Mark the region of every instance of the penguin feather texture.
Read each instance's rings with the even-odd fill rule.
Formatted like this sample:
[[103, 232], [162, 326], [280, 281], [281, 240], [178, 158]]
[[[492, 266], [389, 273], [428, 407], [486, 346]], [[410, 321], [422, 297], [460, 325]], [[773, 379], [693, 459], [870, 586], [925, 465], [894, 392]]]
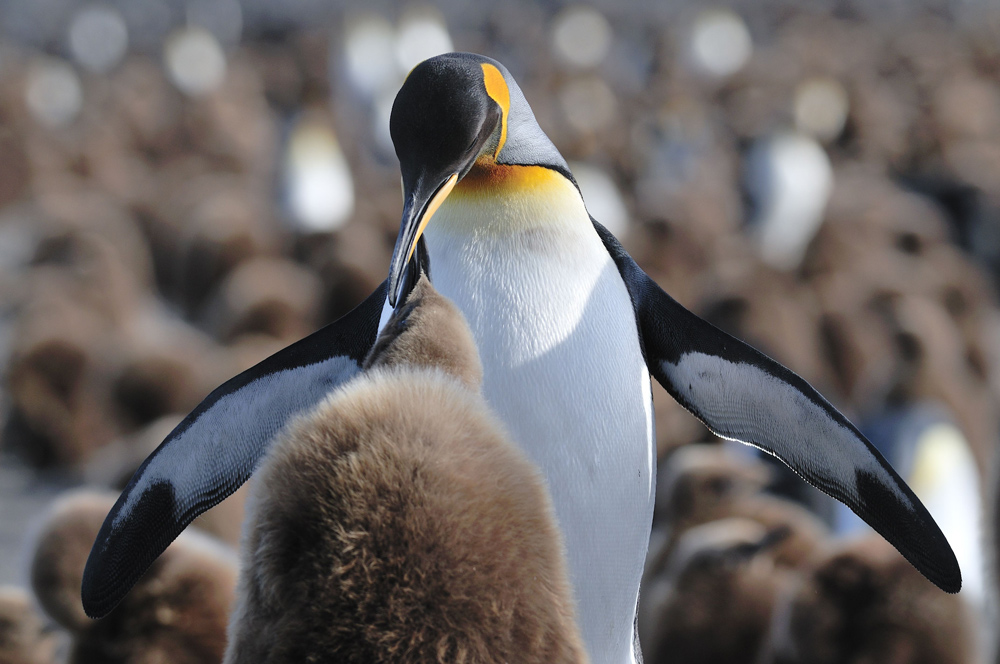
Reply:
[[481, 370], [476, 350], [460, 312], [422, 280], [397, 311], [366, 361], [367, 370], [286, 429], [258, 472], [250, 499], [237, 604], [231, 624], [226, 662], [289, 662], [335, 660], [345, 662], [586, 662], [586, 656], [577, 630], [561, 539], [541, 474], [505, 435], [478, 392]]

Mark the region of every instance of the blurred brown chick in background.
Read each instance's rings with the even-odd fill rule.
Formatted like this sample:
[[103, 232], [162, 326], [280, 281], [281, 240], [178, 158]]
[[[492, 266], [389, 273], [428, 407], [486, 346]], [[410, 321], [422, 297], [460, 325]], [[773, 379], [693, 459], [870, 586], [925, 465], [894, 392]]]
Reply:
[[67, 664], [82, 664], [112, 661], [136, 664], [150, 664], [167, 661], [183, 664], [216, 664], [221, 661], [226, 642], [226, 627], [234, 597], [237, 575], [236, 554], [220, 543], [192, 531], [182, 534], [153, 565], [143, 578], [118, 606], [104, 619], [95, 621], [85, 615], [80, 597], [80, 588], [85, 562], [101, 524], [114, 503], [114, 495], [77, 492], [65, 495], [56, 502], [43, 525], [34, 549], [31, 565], [31, 586], [38, 603], [57, 624], [69, 633]]

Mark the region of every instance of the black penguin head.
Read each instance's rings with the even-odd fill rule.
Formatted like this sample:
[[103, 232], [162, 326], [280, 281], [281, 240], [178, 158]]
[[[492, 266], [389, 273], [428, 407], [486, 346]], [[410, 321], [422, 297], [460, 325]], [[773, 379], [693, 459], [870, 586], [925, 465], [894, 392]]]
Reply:
[[394, 102], [390, 119], [390, 132], [401, 167], [404, 189], [413, 190], [422, 184], [421, 180], [434, 180], [436, 186], [456, 172], [461, 179], [480, 155], [496, 147], [509, 105], [509, 92], [504, 75], [494, 62], [482, 56], [463, 53], [451, 53], [432, 58], [419, 64], [409, 73]]
[[400, 232], [393, 254], [389, 279], [389, 301], [394, 307], [400, 295], [402, 278], [415, 246], [427, 223], [458, 181], [467, 173], [481, 156], [494, 159], [505, 137], [510, 100], [510, 91], [501, 65], [483, 56], [461, 53], [451, 53], [429, 59], [416, 66], [408, 76], [394, 102], [390, 119], [390, 132], [401, 167], [404, 196], [404, 209]]
[[404, 209], [400, 232], [393, 254], [389, 278], [389, 302], [394, 306], [399, 298], [402, 274], [427, 223], [458, 182], [477, 164], [487, 167], [520, 166], [541, 166], [553, 169], [572, 179], [565, 161], [538, 125], [528, 103], [511, 75], [502, 64], [484, 56], [465, 53], [450, 53], [426, 60], [412, 70], [395, 99], [390, 119], [390, 132], [401, 166], [404, 194]]

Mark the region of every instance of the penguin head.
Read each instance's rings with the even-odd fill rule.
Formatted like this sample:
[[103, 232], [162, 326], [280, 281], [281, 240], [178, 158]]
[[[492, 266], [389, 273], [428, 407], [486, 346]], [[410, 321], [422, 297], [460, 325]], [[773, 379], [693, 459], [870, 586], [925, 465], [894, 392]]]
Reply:
[[565, 161], [539, 126], [523, 94], [511, 75], [502, 64], [484, 56], [466, 53], [449, 53], [425, 60], [410, 72], [395, 99], [390, 118], [390, 132], [401, 167], [404, 201], [401, 229], [394, 250], [389, 275], [389, 301], [393, 307], [399, 298], [404, 272], [416, 245], [428, 222], [456, 185], [476, 166], [489, 167], [526, 165], [550, 167], [572, 179]]
[[697, 526], [684, 533], [668, 565], [667, 574], [677, 584], [682, 584], [690, 577], [724, 575], [732, 574], [749, 564], [762, 554], [768, 554], [792, 533], [788, 527], [769, 529], [764, 525], [742, 517], [730, 517]]

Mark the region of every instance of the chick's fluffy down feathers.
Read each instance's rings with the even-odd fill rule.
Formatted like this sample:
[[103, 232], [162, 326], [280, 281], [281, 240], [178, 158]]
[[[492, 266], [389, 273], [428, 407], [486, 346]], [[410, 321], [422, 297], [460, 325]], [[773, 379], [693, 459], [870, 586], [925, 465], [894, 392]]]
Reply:
[[576, 627], [560, 538], [544, 483], [538, 471], [505, 436], [480, 395], [441, 370], [403, 366], [374, 367], [288, 427], [257, 476], [245, 535], [239, 605], [233, 617], [227, 662], [272, 661], [311, 661], [310, 656], [349, 662], [582, 662], [586, 659]]

